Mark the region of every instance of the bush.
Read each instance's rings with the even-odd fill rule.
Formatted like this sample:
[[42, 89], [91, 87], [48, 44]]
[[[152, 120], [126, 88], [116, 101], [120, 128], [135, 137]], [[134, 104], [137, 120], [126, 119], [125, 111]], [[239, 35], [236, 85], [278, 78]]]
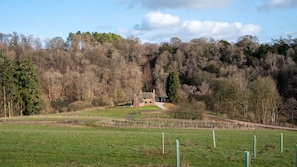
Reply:
[[181, 103], [179, 108], [169, 111], [169, 114], [173, 116], [174, 118], [183, 119], [193, 119], [191, 120], [199, 119], [203, 119], [203, 114], [205, 110], [205, 104], [204, 102], [200, 102], [195, 101], [191, 102], [185, 102]]
[[56, 109], [52, 107], [49, 101], [45, 100], [44, 101], [44, 107], [41, 111], [40, 113], [55, 113], [56, 111]]
[[101, 97], [100, 97], [94, 100], [93, 103], [95, 106], [103, 106], [110, 107], [114, 106], [114, 102], [108, 97], [107, 96], [103, 96]]
[[67, 112], [68, 110], [68, 108], [67, 107], [63, 107], [58, 111], [61, 112]]
[[77, 111], [82, 110], [87, 108], [92, 107], [92, 104], [88, 102], [80, 101], [76, 101], [68, 105], [68, 110], [71, 111]]
[[54, 109], [54, 112], [67, 112], [68, 110], [67, 106], [73, 102], [70, 101], [58, 101], [54, 102], [50, 102], [51, 107]]

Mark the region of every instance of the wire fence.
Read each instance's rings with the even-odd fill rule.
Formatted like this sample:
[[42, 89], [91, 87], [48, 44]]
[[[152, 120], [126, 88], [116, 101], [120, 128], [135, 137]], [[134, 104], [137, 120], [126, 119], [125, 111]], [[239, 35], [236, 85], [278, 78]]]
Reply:
[[211, 121], [207, 120], [199, 121], [172, 121], [168, 120], [164, 121], [149, 120], [143, 121], [137, 121], [117, 120], [100, 120], [99, 123], [101, 126], [112, 127], [125, 127], [146, 128], [166, 128], [177, 129], [175, 128], [182, 129], [196, 129], [207, 128], [228, 129], [255, 129], [255, 127], [251, 124], [244, 124], [228, 122], [220, 121]]

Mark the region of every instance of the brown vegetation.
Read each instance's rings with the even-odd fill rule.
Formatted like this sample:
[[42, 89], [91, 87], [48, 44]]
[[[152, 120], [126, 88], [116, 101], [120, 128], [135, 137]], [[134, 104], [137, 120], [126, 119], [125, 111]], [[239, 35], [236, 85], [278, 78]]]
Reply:
[[[224, 40], [218, 41], [202, 38], [194, 39], [188, 42], [183, 42], [177, 38], [173, 38], [170, 42], [159, 44], [140, 44], [137, 38], [131, 38], [125, 39], [114, 34], [86, 33], [77, 32], [70, 34], [65, 42], [63, 38], [57, 37], [46, 41], [44, 47], [39, 38], [17, 34], [0, 34], [0, 48], [10, 60], [18, 59], [31, 58], [37, 67], [42, 88], [43, 96], [45, 103], [44, 112], [51, 112], [54, 103], [67, 102], [67, 106], [58, 107], [53, 109], [60, 111], [67, 111], [85, 107], [101, 105], [113, 106], [121, 102], [131, 102], [135, 94], [141, 91], [156, 90], [156, 96], [166, 97], [166, 81], [169, 73], [178, 71], [182, 92], [181, 97], [199, 102], [190, 104], [199, 108], [203, 102], [207, 110], [225, 114], [229, 117], [243, 119], [254, 122], [272, 124], [279, 122], [297, 124], [296, 100], [297, 96], [297, 70], [296, 66], [297, 56], [297, 40], [290, 37], [273, 40], [271, 44], [262, 44], [258, 42], [256, 37], [247, 35], [242, 37], [235, 44]], [[3, 92], [1, 88], [0, 94], [1, 104], [3, 101]], [[5, 108], [2, 103], [0, 111], [2, 116]]]

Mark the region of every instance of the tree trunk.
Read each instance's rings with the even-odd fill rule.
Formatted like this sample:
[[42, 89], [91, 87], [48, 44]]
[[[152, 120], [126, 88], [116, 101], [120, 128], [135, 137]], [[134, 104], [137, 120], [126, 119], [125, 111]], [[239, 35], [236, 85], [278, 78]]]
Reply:
[[8, 102], [8, 111], [9, 117], [12, 117], [11, 110], [11, 102]]
[[[22, 113], [22, 104], [20, 105], [20, 116], [22, 116], [24, 114]], [[21, 102], [22, 103], [22, 102]]]
[[274, 111], [271, 116], [271, 123], [275, 123], [276, 121], [276, 115]]
[[294, 124], [294, 113], [292, 109], [291, 110], [291, 123]]
[[248, 116], [248, 104], [249, 104], [248, 100], [244, 100], [243, 106], [244, 110], [244, 117], [247, 118]]
[[6, 95], [5, 86], [3, 86], [3, 101], [4, 107], [3, 105], [4, 109], [4, 116], [6, 119]]
[[48, 81], [48, 93], [49, 101], [52, 102], [52, 97], [51, 84], [50, 78], [48, 75], [47, 79], [48, 79], [47, 83]]

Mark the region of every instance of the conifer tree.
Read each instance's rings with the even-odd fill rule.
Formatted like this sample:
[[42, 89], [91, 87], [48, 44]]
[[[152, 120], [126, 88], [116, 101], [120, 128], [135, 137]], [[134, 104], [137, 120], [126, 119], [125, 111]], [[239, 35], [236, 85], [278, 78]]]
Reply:
[[178, 96], [178, 92], [180, 88], [180, 83], [178, 74], [175, 70], [174, 72], [169, 73], [167, 80], [166, 93], [168, 97], [170, 102], [177, 103], [179, 98]]
[[[7, 115], [12, 116], [14, 112], [20, 115], [30, 115], [39, 113], [42, 108], [43, 101], [42, 103], [41, 89], [39, 79], [35, 68], [32, 61], [28, 59], [22, 60], [10, 60], [4, 55], [2, 51], [0, 51], [0, 90], [2, 99], [1, 101], [3, 108], [3, 114], [6, 118]], [[8, 108], [8, 113], [6, 112]]]
[[32, 60], [28, 59], [24, 59], [26, 60], [18, 61], [15, 63], [17, 64], [15, 76], [17, 80], [17, 84], [19, 88], [18, 101], [21, 106], [22, 111], [21, 114], [28, 115], [37, 114], [42, 108], [42, 101], [40, 84], [36, 69], [33, 64]]

